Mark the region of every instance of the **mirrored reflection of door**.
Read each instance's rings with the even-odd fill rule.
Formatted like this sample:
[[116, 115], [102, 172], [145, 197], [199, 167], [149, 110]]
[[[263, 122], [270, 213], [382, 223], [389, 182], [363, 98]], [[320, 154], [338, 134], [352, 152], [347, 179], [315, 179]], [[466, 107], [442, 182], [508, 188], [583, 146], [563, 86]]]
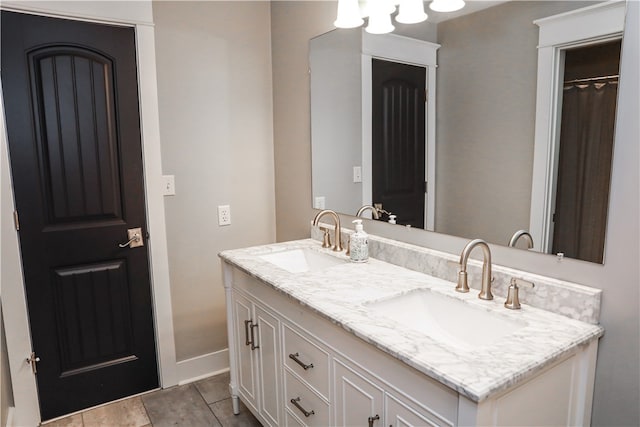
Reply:
[[372, 59], [372, 190], [373, 204], [382, 204], [383, 209], [397, 216], [397, 223], [414, 227], [424, 228], [425, 212], [425, 117], [426, 91], [426, 69], [422, 67], [376, 59]]
[[614, 133], [621, 41], [616, 41], [566, 50], [565, 63], [557, 186], [554, 219], [552, 251], [573, 258], [599, 263], [603, 262]]

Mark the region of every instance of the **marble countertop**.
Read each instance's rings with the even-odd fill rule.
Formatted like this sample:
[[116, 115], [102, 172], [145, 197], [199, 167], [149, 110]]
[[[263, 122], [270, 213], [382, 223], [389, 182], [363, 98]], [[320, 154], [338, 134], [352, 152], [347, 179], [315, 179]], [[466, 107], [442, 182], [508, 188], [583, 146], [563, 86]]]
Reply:
[[[579, 346], [586, 345], [603, 334], [603, 328], [523, 304], [521, 310], [509, 310], [503, 307], [504, 297], [486, 301], [477, 298], [477, 290], [464, 294], [455, 292], [454, 283], [371, 258], [367, 263], [347, 262], [313, 272], [291, 273], [261, 258], [261, 255], [299, 248], [306, 248], [348, 261], [344, 254], [321, 248], [320, 242], [309, 239], [225, 251], [219, 254], [222, 259], [291, 298], [365, 341], [476, 402], [480, 402], [532, 376]], [[506, 337], [487, 345], [470, 348], [448, 344], [421, 333], [402, 327], [368, 308], [367, 304], [417, 290], [428, 289], [432, 292], [460, 300], [464, 303], [525, 325]]]

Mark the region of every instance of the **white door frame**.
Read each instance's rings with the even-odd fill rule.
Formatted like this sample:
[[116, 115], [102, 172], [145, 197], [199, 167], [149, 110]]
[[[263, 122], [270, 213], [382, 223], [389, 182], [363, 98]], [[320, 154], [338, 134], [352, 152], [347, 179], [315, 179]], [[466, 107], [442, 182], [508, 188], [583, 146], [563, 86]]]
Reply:
[[[4, 10], [85, 21], [132, 27], [135, 31], [139, 96], [147, 218], [150, 237], [148, 241], [155, 330], [160, 384], [164, 388], [178, 383], [172, 313], [164, 207], [161, 179], [162, 171], [156, 73], [155, 44], [151, 0], [132, 2], [31, 2], [27, 3], [3, 1], [0, 7]], [[41, 422], [35, 378], [25, 360], [32, 350], [19, 247], [18, 235], [13, 226], [14, 201], [9, 162], [4, 110], [4, 101], [0, 92], [0, 164], [1, 224], [0, 247], [1, 259], [0, 294], [2, 298], [9, 361], [15, 404], [12, 421], [14, 425], [37, 425]]]
[[425, 181], [427, 185], [425, 201], [425, 215], [424, 222], [426, 230], [434, 231], [436, 188], [435, 182], [436, 152], [435, 116], [436, 112], [436, 82], [437, 50], [441, 45], [429, 42], [392, 34], [374, 35], [367, 33], [362, 29], [362, 157], [362, 172], [363, 204], [372, 204], [372, 64], [372, 58], [376, 58], [424, 67], [426, 71], [427, 104], [425, 110]]
[[544, 18], [534, 21], [539, 27], [538, 61], [534, 157], [529, 231], [533, 238], [535, 251], [550, 253], [552, 244], [553, 228], [552, 216], [555, 208], [555, 200], [557, 181], [558, 158], [562, 93], [562, 77], [564, 73], [564, 49], [623, 37], [626, 5], [624, 0], [615, 0]]

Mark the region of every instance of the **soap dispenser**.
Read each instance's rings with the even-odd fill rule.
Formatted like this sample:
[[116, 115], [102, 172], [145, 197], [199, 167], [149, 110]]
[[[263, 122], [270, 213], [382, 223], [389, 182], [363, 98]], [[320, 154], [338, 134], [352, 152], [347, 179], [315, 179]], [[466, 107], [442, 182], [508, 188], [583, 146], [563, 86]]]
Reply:
[[363, 229], [362, 220], [358, 219], [352, 221], [355, 225], [355, 233], [352, 234], [350, 240], [350, 260], [353, 262], [366, 262], [368, 259], [368, 236]]

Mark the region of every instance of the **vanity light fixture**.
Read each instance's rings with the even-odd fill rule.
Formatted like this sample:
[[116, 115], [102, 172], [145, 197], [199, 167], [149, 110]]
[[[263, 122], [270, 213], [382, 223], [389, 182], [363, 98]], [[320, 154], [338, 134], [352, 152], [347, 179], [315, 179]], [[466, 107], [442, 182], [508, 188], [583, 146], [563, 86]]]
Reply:
[[[363, 18], [368, 17], [368, 24], [365, 31], [374, 34], [382, 34], [391, 32], [395, 28], [391, 21], [391, 17], [396, 11], [396, 5], [398, 9], [398, 13], [395, 18], [397, 22], [405, 24], [413, 24], [425, 21], [428, 16], [424, 10], [424, 0], [338, 0], [337, 20], [333, 24], [339, 28], [355, 28], [361, 26], [364, 22]], [[461, 9], [465, 4], [464, 0], [434, 0], [430, 5], [431, 9], [440, 12], [448, 12]]]
[[355, 28], [361, 26], [364, 22], [360, 14], [360, 8], [358, 0], [339, 0], [338, 5], [337, 18], [333, 25], [339, 28]]
[[424, 7], [423, 0], [404, 0], [400, 2], [399, 8], [399, 12], [395, 19], [398, 22], [405, 24], [413, 24], [425, 21], [428, 16], [424, 11]]
[[[393, 31], [395, 27], [393, 25], [391, 21], [391, 15], [389, 6], [393, 6], [390, 0], [373, 0], [376, 2], [368, 2], [368, 9], [369, 15], [368, 24], [365, 29], [368, 33], [375, 34], [385, 34]], [[396, 10], [394, 6], [392, 10]]]
[[430, 9], [439, 12], [451, 12], [456, 11], [462, 9], [465, 5], [465, 0], [435, 0], [429, 5]]

